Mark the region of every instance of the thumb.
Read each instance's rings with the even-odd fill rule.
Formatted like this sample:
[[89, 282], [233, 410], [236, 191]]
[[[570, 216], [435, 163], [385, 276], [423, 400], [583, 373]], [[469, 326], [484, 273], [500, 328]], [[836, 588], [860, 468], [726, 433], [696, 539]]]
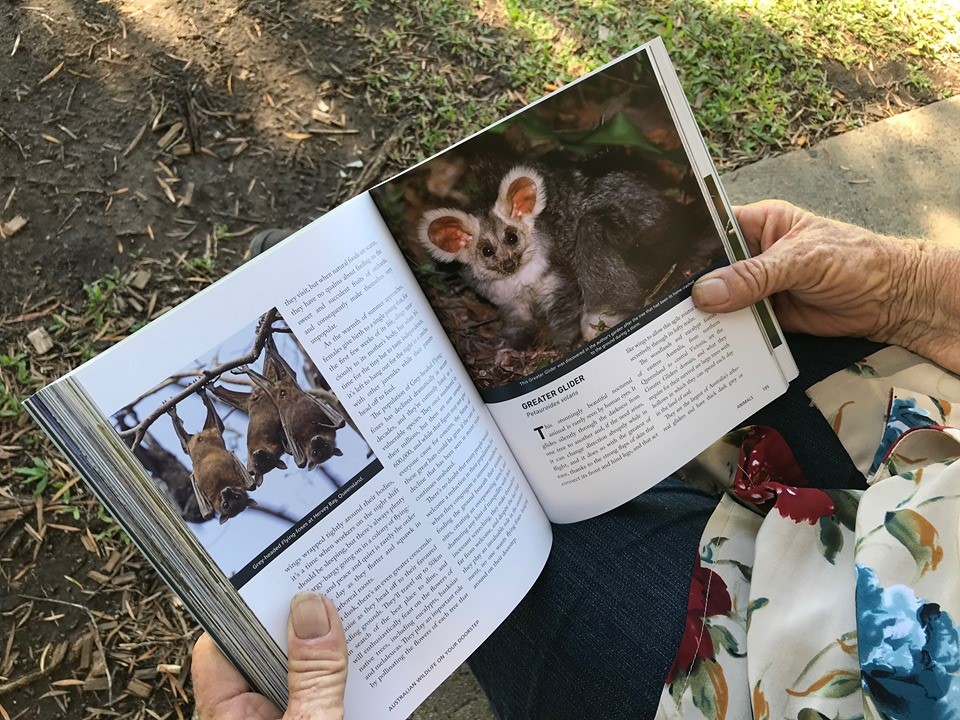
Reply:
[[314, 720], [342, 720], [344, 711], [344, 696], [348, 662], [345, 635], [341, 620], [332, 602], [324, 596], [314, 592], [300, 592], [292, 598], [288, 628], [288, 676], [289, 698], [285, 718], [310, 718]]
[[783, 265], [775, 253], [765, 253], [710, 272], [702, 277], [693, 285], [692, 296], [694, 303], [699, 309], [710, 312], [729, 312], [746, 308], [778, 292], [788, 289], [790, 284]]

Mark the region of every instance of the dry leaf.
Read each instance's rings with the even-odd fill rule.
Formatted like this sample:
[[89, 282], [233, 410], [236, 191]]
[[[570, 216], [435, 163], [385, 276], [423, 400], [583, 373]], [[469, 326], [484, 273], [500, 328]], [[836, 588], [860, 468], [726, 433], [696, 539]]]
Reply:
[[129, 285], [138, 291], [142, 291], [145, 289], [151, 278], [151, 272], [142, 269], [137, 271], [133, 277], [129, 281]]
[[163, 192], [169, 201], [174, 204], [176, 203], [176, 199], [170, 187], [161, 177], [155, 176], [156, 180], [160, 186]]
[[55, 77], [62, 69], [65, 65], [65, 61], [61, 61], [57, 66], [39, 81], [38, 85], [41, 85]]
[[126, 148], [123, 153], [123, 157], [128, 157], [131, 152], [135, 149], [148, 129], [149, 121], [143, 125], [129, 145]]

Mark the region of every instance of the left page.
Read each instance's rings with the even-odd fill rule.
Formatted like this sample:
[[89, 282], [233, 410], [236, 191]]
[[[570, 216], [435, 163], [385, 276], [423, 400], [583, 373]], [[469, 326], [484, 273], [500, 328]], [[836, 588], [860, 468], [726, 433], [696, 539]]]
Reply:
[[285, 699], [285, 653], [288, 601], [299, 590], [322, 591], [338, 605], [347, 632], [350, 667], [346, 699], [347, 718], [405, 717], [493, 631], [526, 593], [546, 561], [551, 541], [549, 524], [367, 194], [337, 209], [42, 392], [29, 406], [171, 586], [254, 686], [282, 705]]

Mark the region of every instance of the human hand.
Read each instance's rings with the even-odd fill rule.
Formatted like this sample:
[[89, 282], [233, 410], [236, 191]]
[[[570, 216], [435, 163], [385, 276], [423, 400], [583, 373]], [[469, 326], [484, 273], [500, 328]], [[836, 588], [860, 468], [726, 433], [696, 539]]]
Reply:
[[860, 336], [906, 347], [954, 370], [960, 370], [960, 251], [925, 242], [883, 236], [853, 225], [814, 215], [783, 201], [765, 201], [735, 209], [738, 220], [753, 257], [707, 274], [693, 286], [693, 303], [707, 312], [727, 312], [745, 308], [769, 296], [784, 330], [827, 336]]
[[288, 627], [288, 679], [289, 697], [287, 711], [283, 713], [265, 697], [253, 692], [240, 674], [222, 654], [206, 632], [198, 640], [193, 651], [192, 672], [195, 698], [200, 720], [342, 720], [344, 715], [344, 694], [347, 672], [347, 655], [344, 629], [335, 607], [329, 599], [316, 593], [302, 592], [292, 598]]

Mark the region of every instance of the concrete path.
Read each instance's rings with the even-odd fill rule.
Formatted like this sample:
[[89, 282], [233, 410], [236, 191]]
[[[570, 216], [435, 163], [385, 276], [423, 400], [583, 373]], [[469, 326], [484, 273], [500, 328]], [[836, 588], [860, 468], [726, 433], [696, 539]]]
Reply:
[[[815, 212], [860, 225], [886, 234], [923, 237], [960, 246], [960, 96], [900, 115], [820, 142], [816, 146], [746, 166], [723, 176], [723, 184], [733, 202], [741, 204], [772, 197], [787, 200]], [[485, 698], [465, 665], [443, 684], [414, 715], [415, 720], [490, 720], [494, 719]]]
[[745, 203], [771, 197], [784, 199], [816, 212], [892, 235], [919, 237], [960, 245], [960, 97], [943, 101], [825, 140], [810, 148], [745, 166], [724, 176], [723, 184], [734, 203]]

